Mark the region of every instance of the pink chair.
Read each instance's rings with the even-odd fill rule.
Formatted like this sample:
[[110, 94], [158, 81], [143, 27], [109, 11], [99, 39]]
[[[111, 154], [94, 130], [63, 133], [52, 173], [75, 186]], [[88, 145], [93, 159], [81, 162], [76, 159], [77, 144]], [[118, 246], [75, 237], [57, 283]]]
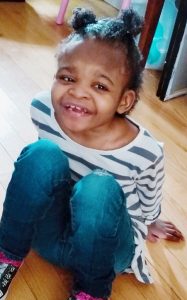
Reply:
[[63, 24], [64, 20], [64, 18], [66, 11], [69, 1], [70, 0], [61, 0], [60, 8], [58, 14], [58, 15], [56, 19], [56, 23], [59, 25]]
[[[70, 0], [61, 0], [60, 8], [58, 14], [57, 18], [56, 19], [56, 23], [59, 25], [63, 24], [64, 20], [64, 18], [67, 8], [69, 1]], [[121, 9], [126, 9], [130, 6], [131, 2], [131, 0], [123, 0], [121, 4]]]
[[130, 0], [123, 0], [121, 3], [121, 9], [128, 9], [131, 4], [132, 1]]

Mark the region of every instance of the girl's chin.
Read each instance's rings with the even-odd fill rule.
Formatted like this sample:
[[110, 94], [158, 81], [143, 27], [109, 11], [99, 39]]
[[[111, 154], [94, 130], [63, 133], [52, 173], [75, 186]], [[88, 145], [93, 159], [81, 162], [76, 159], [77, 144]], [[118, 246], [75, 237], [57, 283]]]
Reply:
[[88, 126], [85, 125], [87, 124], [84, 125], [77, 122], [70, 123], [68, 122], [64, 122], [60, 124], [61, 129], [66, 133], [68, 134], [69, 133], [82, 133], [88, 130]]

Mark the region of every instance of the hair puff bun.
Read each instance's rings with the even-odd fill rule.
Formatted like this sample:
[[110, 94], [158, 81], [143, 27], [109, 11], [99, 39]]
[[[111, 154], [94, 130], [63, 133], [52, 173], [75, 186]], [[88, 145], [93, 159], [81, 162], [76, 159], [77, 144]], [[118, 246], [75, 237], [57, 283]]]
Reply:
[[119, 20], [120, 19], [123, 21], [124, 25], [124, 30], [125, 32], [130, 34], [135, 37], [136, 36], [141, 32], [144, 22], [143, 23], [143, 18], [138, 15], [133, 9], [130, 9], [126, 10], [122, 10], [119, 16]]
[[72, 27], [75, 31], [78, 31], [85, 28], [87, 25], [96, 23], [97, 21], [96, 16], [91, 10], [83, 8], [77, 8], [73, 10], [73, 16], [70, 22]]

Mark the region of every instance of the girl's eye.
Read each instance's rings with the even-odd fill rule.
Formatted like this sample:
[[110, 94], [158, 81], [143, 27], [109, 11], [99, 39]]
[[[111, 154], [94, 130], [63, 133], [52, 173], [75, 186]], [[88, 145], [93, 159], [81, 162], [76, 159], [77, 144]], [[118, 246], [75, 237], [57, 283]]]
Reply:
[[95, 85], [96, 89], [103, 91], [108, 91], [108, 88], [104, 85], [99, 83]]
[[65, 75], [57, 75], [57, 79], [58, 79], [65, 82], [74, 82], [73, 78], [69, 76]]
[[71, 77], [67, 76], [63, 76], [63, 80], [67, 82], [73, 82], [73, 79]]

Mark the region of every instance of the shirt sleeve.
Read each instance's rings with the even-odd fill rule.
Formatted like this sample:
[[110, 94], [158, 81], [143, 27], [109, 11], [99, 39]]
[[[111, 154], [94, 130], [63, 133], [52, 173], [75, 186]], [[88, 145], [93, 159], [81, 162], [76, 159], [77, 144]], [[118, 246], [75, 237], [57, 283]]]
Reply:
[[35, 105], [36, 105], [38, 100], [34, 99], [33, 99], [31, 103], [30, 110], [30, 116], [33, 123], [38, 133], [39, 133], [39, 122], [37, 120], [37, 115]]
[[41, 130], [41, 129], [45, 127], [46, 124], [48, 124], [51, 114], [51, 109], [49, 105], [50, 101], [50, 92], [48, 91], [43, 91], [39, 93], [32, 99], [30, 109], [30, 113], [31, 119], [37, 130], [39, 138], [40, 138]]
[[144, 221], [146, 225], [150, 225], [152, 223], [157, 219], [161, 212], [162, 191], [164, 178], [164, 160], [163, 153], [162, 151], [162, 155], [152, 164], [145, 170], [141, 173], [137, 181], [137, 193], [139, 198], [141, 210], [142, 210], [142, 216]]

